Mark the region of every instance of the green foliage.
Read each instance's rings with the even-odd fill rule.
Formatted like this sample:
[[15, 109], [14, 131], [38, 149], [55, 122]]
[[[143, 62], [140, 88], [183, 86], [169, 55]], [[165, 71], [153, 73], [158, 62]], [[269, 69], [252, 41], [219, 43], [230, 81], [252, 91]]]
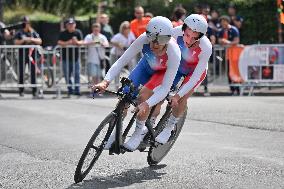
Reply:
[[6, 23], [12, 23], [19, 22], [23, 16], [28, 15], [32, 21], [45, 21], [53, 23], [59, 22], [61, 20], [60, 17], [57, 16], [52, 14], [39, 11], [33, 11], [26, 9], [20, 8], [22, 9], [17, 8], [19, 9], [9, 9], [5, 11], [4, 15], [4, 19]]
[[10, 3], [6, 3], [9, 8], [22, 7], [28, 8], [32, 10], [39, 10], [43, 11], [60, 16], [64, 16], [77, 15], [84, 14], [96, 11], [98, 0], [10, 0]]
[[[145, 12], [150, 12], [154, 14], [154, 16], [161, 15], [171, 18], [173, 9], [179, 4], [182, 4], [189, 14], [194, 13], [194, 6], [197, 4], [209, 4], [211, 8], [219, 11], [221, 15], [226, 14], [228, 5], [232, 3], [236, 5], [238, 14], [244, 18], [243, 28], [241, 32], [241, 40], [243, 44], [264, 43], [277, 43], [277, 11], [276, 0], [194, 0], [174, 0], [171, 2], [168, 0], [107, 0], [110, 6], [104, 9], [110, 16], [110, 23], [113, 27], [114, 31], [117, 32], [121, 22], [125, 20], [131, 21], [133, 18], [134, 7], [139, 4], [145, 8]], [[46, 20], [50, 22], [56, 22], [65, 17], [72, 15], [76, 15], [76, 18], [84, 19], [84, 20], [94, 16], [97, 10], [97, 7], [99, 0], [6, 0], [6, 4], [4, 18], [6, 22], [18, 21], [20, 16], [25, 15], [31, 15], [32, 19], [41, 20]]]

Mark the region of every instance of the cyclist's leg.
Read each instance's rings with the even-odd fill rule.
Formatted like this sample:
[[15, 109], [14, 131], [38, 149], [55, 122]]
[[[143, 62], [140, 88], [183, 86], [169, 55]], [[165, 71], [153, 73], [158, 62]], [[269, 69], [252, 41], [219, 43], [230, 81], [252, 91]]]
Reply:
[[[155, 109], [150, 119], [151, 125], [155, 125], [156, 119], [160, 113], [161, 107], [164, 102], [164, 100], [162, 101], [156, 105]], [[179, 72], [177, 72], [177, 73], [174, 80], [171, 88], [174, 89], [176, 87], [180, 80], [183, 76], [183, 74]]]
[[[138, 94], [138, 88], [141, 86], [139, 85], [144, 85], [151, 77], [154, 72], [150, 69], [148, 63], [145, 58], [141, 58], [134, 70], [133, 69], [129, 76], [129, 77], [137, 90], [136, 93], [137, 96]], [[138, 129], [143, 128], [140, 130], [144, 132], [145, 128], [143, 126], [143, 120], [142, 122], [136, 119], [136, 125], [138, 128]], [[113, 133], [108, 142], [107, 142], [106, 149], [108, 149], [107, 147], [110, 147], [114, 140], [114, 131]], [[132, 151], [135, 149], [126, 145], [125, 147]], [[128, 109], [125, 109], [124, 114], [123, 116], [125, 117]], [[137, 129], [135, 130], [139, 131]]]
[[[131, 80], [137, 90], [136, 89], [135, 95], [138, 96], [139, 90], [140, 85], [144, 85], [151, 77], [154, 72], [149, 66], [146, 59], [145, 58], [141, 58], [137, 65], [131, 72], [128, 78]], [[126, 111], [124, 113], [124, 117], [126, 116], [127, 110], [126, 108]]]
[[[129, 77], [133, 82], [136, 87], [139, 87], [140, 85], [144, 85], [140, 91], [138, 101], [139, 99], [139, 104], [146, 101], [153, 93], [154, 85], [147, 87], [148, 82], [151, 81], [157, 72], [154, 72], [150, 67], [145, 58], [142, 58], [139, 63], [134, 69], [131, 73]], [[148, 131], [147, 126], [146, 128], [145, 123], [150, 111], [146, 111], [142, 113], [139, 112], [137, 116], [136, 123], [136, 127], [134, 132], [131, 137], [124, 145], [124, 147], [131, 151], [132, 151], [136, 150], [139, 145], [142, 141], [145, 135]]]
[[137, 65], [131, 72], [128, 78], [132, 80], [132, 82], [137, 89], [141, 86], [139, 85], [145, 85], [149, 80], [154, 73], [154, 70], [151, 69], [146, 59], [147, 58], [143, 58], [145, 57], [141, 58]]
[[[169, 118], [166, 126], [162, 132], [156, 137], [156, 141], [163, 144], [167, 142], [171, 135], [171, 131], [173, 130], [175, 126], [183, 115], [186, 109], [187, 105], [187, 100], [194, 92], [195, 88], [196, 88], [201, 84], [204, 79], [206, 75], [206, 70], [202, 75], [200, 79], [194, 87], [194, 88], [190, 90], [187, 94], [180, 98], [178, 102], [178, 106], [177, 106], [172, 109], [172, 113]], [[192, 75], [188, 75], [184, 80], [182, 85], [183, 85], [189, 81], [191, 76]]]
[[[205, 79], [206, 75], [206, 70], [201, 76], [199, 80], [193, 88], [192, 90], [191, 90], [185, 95], [181, 98], [180, 99], [178, 103], [179, 103], [179, 106], [174, 108], [173, 109], [173, 115], [177, 118], [182, 116], [187, 106], [187, 100], [201, 84], [204, 79]], [[191, 77], [191, 75], [188, 75], [184, 80], [182, 85], [183, 85], [189, 81]]]

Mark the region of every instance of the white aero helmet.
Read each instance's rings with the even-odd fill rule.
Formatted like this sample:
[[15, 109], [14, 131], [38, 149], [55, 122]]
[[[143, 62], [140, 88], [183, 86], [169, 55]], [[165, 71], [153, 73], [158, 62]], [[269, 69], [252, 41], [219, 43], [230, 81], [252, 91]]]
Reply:
[[171, 22], [168, 18], [160, 16], [156, 16], [150, 20], [146, 28], [146, 35], [149, 41], [156, 42], [162, 45], [167, 44], [169, 41], [172, 35], [172, 33], [173, 27]]
[[[204, 16], [197, 14], [191, 14], [191, 15], [187, 17], [184, 21], [184, 24], [191, 29], [196, 32], [199, 32], [205, 35], [207, 31], [208, 25], [208, 24], [205, 18], [204, 17]], [[183, 28], [184, 30], [186, 29], [184, 28]]]

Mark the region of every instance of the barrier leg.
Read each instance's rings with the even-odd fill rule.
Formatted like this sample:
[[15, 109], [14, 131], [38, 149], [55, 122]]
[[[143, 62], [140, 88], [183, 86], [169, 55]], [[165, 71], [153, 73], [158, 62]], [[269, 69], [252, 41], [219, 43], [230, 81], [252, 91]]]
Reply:
[[255, 87], [251, 86], [249, 92], [248, 96], [253, 96], [253, 92], [254, 88]]
[[243, 96], [244, 90], [244, 86], [241, 85], [240, 88], [240, 94], [238, 95]]
[[56, 88], [56, 97], [57, 99], [61, 99], [62, 97], [61, 92], [61, 88], [62, 87], [58, 86]]

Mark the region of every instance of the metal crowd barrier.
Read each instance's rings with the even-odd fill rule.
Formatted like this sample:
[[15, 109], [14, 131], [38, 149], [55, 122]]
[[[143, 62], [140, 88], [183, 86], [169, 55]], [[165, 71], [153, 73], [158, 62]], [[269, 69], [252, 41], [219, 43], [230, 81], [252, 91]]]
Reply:
[[[71, 88], [73, 94], [78, 92], [83, 87], [87, 88], [91, 82], [88, 76], [88, 46], [66, 46], [64, 47], [60, 46], [56, 46], [53, 50], [52, 54], [53, 66], [53, 70], [55, 81], [53, 86], [56, 90], [57, 97], [60, 98], [63, 90], [67, 90], [67, 92], [71, 94]], [[109, 61], [109, 56], [104, 56], [100, 63], [99, 61], [99, 66], [102, 72], [102, 75], [105, 75], [106, 70], [109, 65], [107, 65], [107, 61]], [[98, 46], [91, 46], [98, 51], [104, 47]], [[107, 52], [110, 49], [103, 49]], [[99, 81], [103, 78], [98, 78]]]
[[[84, 87], [86, 89], [89, 83], [88, 76], [87, 60], [88, 54], [88, 46], [67, 46], [65, 47], [57, 46], [51, 49], [44, 49], [40, 46], [32, 46], [4, 45], [0, 47], [1, 58], [0, 61], [0, 88], [13, 88], [26, 87], [24, 88], [33, 87], [37, 87], [40, 94], [48, 90], [56, 91], [57, 97], [60, 98], [63, 91], [68, 91], [67, 88]], [[218, 85], [221, 83], [227, 83], [227, 64], [225, 56], [225, 47], [216, 45], [214, 46], [212, 56], [209, 63], [208, 78], [209, 83]], [[26, 59], [26, 69], [23, 71], [25, 76], [23, 85], [19, 83], [19, 51], [28, 51], [23, 55], [22, 59]], [[75, 72], [76, 60], [80, 66], [79, 70], [79, 81], [75, 82]], [[33, 72], [31, 65], [37, 66], [34, 72], [36, 76], [36, 81], [32, 83], [29, 79]], [[109, 60], [109, 56], [105, 56], [103, 63], [105, 68], [109, 66], [105, 66]], [[29, 49], [34, 49], [34, 56], [28, 53]], [[66, 74], [66, 79], [65, 76], [63, 66], [65, 63], [66, 72], [72, 74]], [[71, 80], [73, 83], [65, 82]], [[109, 52], [109, 47], [105, 52]], [[102, 69], [105, 74], [106, 70]], [[101, 46], [96, 48], [102, 48]], [[78, 80], [77, 76], [76, 80]]]
[[42, 94], [44, 86], [44, 71], [45, 67], [43, 59], [43, 50], [41, 46], [33, 45], [24, 45], [26, 46], [18, 45], [0, 45], [0, 89], [27, 88], [31, 87], [38, 89], [36, 90]]
[[226, 49], [227, 47], [219, 45], [214, 45], [212, 51], [212, 55], [209, 60], [208, 67], [207, 78], [209, 83], [213, 85], [228, 85], [228, 79], [227, 75], [228, 69], [228, 64], [226, 56]]
[[[30, 45], [21, 46], [17, 45], [2, 45], [0, 48], [0, 89], [14, 89], [22, 87], [27, 88], [37, 88], [37, 90], [42, 96], [44, 91], [56, 91], [57, 97], [60, 98], [63, 90], [68, 92], [68, 88], [72, 87], [74, 91], [76, 87], [84, 88], [82, 90], [87, 90], [89, 82], [88, 73], [88, 46], [69, 46], [65, 47], [57, 46], [54, 48], [48, 49], [44, 49], [40, 46]], [[239, 86], [242, 94], [244, 88], [254, 86], [280, 86], [284, 85], [283, 82], [278, 83], [265, 80], [269, 82], [252, 81], [241, 83], [236, 83], [228, 84], [228, 69], [229, 69], [227, 53], [226, 52], [228, 47], [217, 45], [215, 45], [209, 62], [208, 76], [208, 82], [211, 86], [218, 85], [229, 86]], [[103, 65], [100, 61], [100, 66], [106, 67], [107, 61], [109, 61], [109, 57], [105, 55]], [[76, 75], [75, 73], [76, 63], [80, 66]], [[278, 47], [284, 53], [284, 45]], [[71, 74], [64, 74], [64, 64], [65, 66], [65, 72]], [[105, 74], [106, 70], [103, 68], [102, 70]], [[34, 74], [35, 79], [31, 79]], [[284, 57], [281, 56], [281, 62]], [[105, 52], [109, 52], [108, 48]], [[70, 80], [73, 82], [65, 82]], [[250, 89], [251, 92], [254, 89]]]
[[[88, 51], [88, 47], [84, 46], [65, 46], [67, 47], [56, 46], [53, 50], [53, 55], [54, 69], [53, 67], [54, 73], [55, 83], [54, 88], [56, 88], [57, 93], [57, 97], [61, 97], [62, 90], [66, 90], [66, 88], [71, 87], [74, 89], [76, 87], [84, 87], [88, 86], [89, 82], [88, 77], [87, 63]], [[227, 73], [228, 69], [226, 55], [226, 47], [218, 45], [214, 45], [212, 56], [209, 63], [208, 78], [208, 82], [214, 85], [228, 85], [228, 80]], [[67, 64], [71, 63], [73, 68], [75, 68], [75, 60], [78, 60], [81, 67], [80, 70], [80, 82], [75, 84], [74, 80], [75, 76], [75, 72], [71, 72], [73, 74], [64, 79], [63, 66], [63, 62], [68, 58]], [[66, 79], [68, 80], [73, 77], [72, 84], [69, 84], [65, 82]], [[78, 57], [75, 57], [75, 52], [77, 48], [78, 53]], [[109, 57], [107, 55], [104, 59], [109, 61]], [[62, 52], [66, 49], [66, 53]], [[68, 54], [72, 54], [71, 58]], [[109, 49], [106, 49], [106, 53]], [[102, 71], [105, 72], [104, 68]]]

